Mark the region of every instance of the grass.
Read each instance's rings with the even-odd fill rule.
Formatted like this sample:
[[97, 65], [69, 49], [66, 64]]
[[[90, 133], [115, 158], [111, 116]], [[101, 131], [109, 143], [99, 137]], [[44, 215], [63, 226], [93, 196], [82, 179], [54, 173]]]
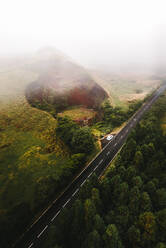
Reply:
[[127, 109], [130, 103], [131, 102], [137, 100], [141, 100], [148, 94], [152, 91], [160, 84], [160, 80], [157, 80], [149, 79], [148, 76], [136, 76], [116, 75], [108, 74], [100, 73], [100, 74], [96, 72], [95, 76], [94, 74], [94, 79], [107, 91], [110, 97], [110, 101], [113, 106], [118, 106], [124, 108], [122, 109]]
[[[8, 188], [8, 192], [6, 196], [6, 201], [3, 200], [3, 191], [6, 187], [6, 183], [8, 184], [10, 180], [16, 179], [20, 166], [24, 160], [24, 165], [28, 166], [28, 158], [24, 158], [28, 155], [27, 154], [32, 152], [32, 149], [34, 149], [33, 155], [35, 160], [40, 155], [39, 166], [35, 171], [34, 167], [31, 176], [37, 180], [42, 176], [42, 174], [47, 172], [47, 168], [43, 168], [50, 163], [58, 164], [54, 167], [53, 172], [58, 174], [62, 174], [65, 169], [62, 164], [65, 160], [68, 155], [68, 151], [63, 144], [63, 147], [60, 141], [55, 140], [55, 134], [56, 120], [51, 116], [47, 113], [34, 108], [31, 108], [25, 100], [26, 99], [22, 98], [17, 101], [13, 101], [11, 106], [10, 103], [4, 107], [0, 109], [0, 129], [1, 127], [0, 136], [0, 162], [1, 174], [2, 176], [0, 182], [1, 187], [0, 194], [0, 206], [10, 207], [17, 203], [16, 199], [11, 198], [10, 187]], [[25, 199], [29, 193], [24, 191], [24, 197], [21, 192], [17, 202], [21, 201], [22, 197]], [[31, 192], [34, 187], [34, 184], [30, 184], [29, 189]], [[61, 166], [59, 161], [59, 157], [61, 157]], [[34, 163], [33, 158], [30, 162]], [[25, 183], [29, 184], [28, 182], [29, 178]], [[9, 202], [9, 205], [4, 202]]]
[[163, 119], [162, 117], [161, 124], [161, 126], [165, 136], [166, 134], [166, 113]]
[[[28, 84], [36, 79], [38, 75], [35, 73], [30, 71], [26, 71], [21, 68], [17, 68], [13, 70], [6, 70], [6, 72], [0, 74], [0, 213], [11, 211], [16, 206], [22, 203], [27, 203], [33, 214], [34, 219], [36, 214], [37, 216], [39, 211], [47, 205], [47, 202], [43, 203], [42, 199], [47, 199], [49, 193], [55, 196], [61, 191], [76, 174], [79, 170], [71, 163], [70, 154], [68, 149], [61, 140], [57, 139], [55, 131], [56, 125], [56, 119], [54, 118], [48, 113], [32, 107], [28, 103], [24, 95], [25, 90]], [[72, 108], [65, 111], [64, 115], [69, 115], [72, 119], [85, 117], [90, 118], [94, 117], [96, 113], [92, 110], [89, 110], [82, 107], [78, 108]], [[93, 154], [89, 156], [88, 161], [99, 151], [98, 143]], [[11, 225], [14, 221], [11, 217]], [[7, 220], [8, 216], [3, 218]], [[30, 223], [33, 219], [29, 219]]]
[[95, 117], [96, 113], [94, 110], [89, 109], [82, 107], [75, 107], [71, 108], [67, 110], [63, 111], [64, 112], [57, 114], [60, 116], [67, 116], [72, 117], [70, 118], [74, 120], [78, 119], [91, 118]]
[[[56, 139], [55, 129], [56, 127], [56, 121], [49, 113], [31, 107], [27, 102], [24, 96], [25, 89], [28, 84], [33, 81], [36, 80], [37, 76], [34, 72], [26, 71], [21, 68], [17, 68], [13, 70], [9, 68], [6, 72], [0, 73], [0, 171], [1, 169], [0, 178], [0, 210], [7, 210], [21, 202], [26, 201], [24, 202], [33, 201], [29, 199], [34, 199], [33, 195], [35, 194], [35, 182], [37, 183], [42, 177], [46, 177], [48, 175], [54, 174], [54, 177], [63, 175], [66, 169], [65, 165], [70, 166], [65, 162], [69, 155], [68, 150], [61, 141]], [[29, 169], [30, 172], [29, 177], [25, 168]], [[32, 209], [34, 203], [31, 202]], [[21, 174], [22, 176], [17, 176]]]

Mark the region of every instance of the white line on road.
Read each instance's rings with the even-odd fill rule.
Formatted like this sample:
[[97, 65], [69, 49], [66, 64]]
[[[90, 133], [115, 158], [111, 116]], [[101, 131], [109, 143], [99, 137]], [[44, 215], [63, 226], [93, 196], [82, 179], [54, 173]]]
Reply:
[[63, 206], [63, 209], [65, 207], [70, 200], [69, 198], [67, 201]]
[[78, 189], [71, 195], [73, 196], [80, 190]]
[[81, 185], [82, 187], [86, 181], [86, 178]]
[[51, 222], [54, 221], [55, 218], [59, 215], [60, 211], [60, 209], [56, 214], [51, 220]]
[[114, 148], [117, 144], [116, 142], [114, 145]]
[[110, 152], [109, 150], [107, 153], [107, 157], [110, 153]]
[[123, 135], [121, 135], [121, 140], [123, 137]]
[[38, 239], [48, 227], [48, 225], [45, 226], [45, 227], [40, 233], [37, 237]]
[[33, 243], [32, 243], [27, 247], [30, 248], [33, 246]]
[[99, 165], [103, 162], [103, 158], [99, 163]]
[[93, 172], [92, 172], [88, 175], [88, 179], [92, 174]]

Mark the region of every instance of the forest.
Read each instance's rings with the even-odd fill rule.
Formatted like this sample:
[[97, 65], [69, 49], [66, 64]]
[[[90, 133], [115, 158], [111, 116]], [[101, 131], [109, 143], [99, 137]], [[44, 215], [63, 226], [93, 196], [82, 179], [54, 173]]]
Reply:
[[41, 247], [45, 248], [70, 248], [78, 247], [99, 248], [103, 247], [122, 248], [128, 247], [135, 248], [145, 247], [152, 248], [166, 248], [166, 137], [161, 127], [161, 120], [165, 113], [166, 97], [162, 96], [140, 122], [132, 132], [113, 164], [109, 169], [105, 176], [99, 179], [95, 175], [80, 189], [79, 197], [74, 203], [72, 207], [63, 211], [58, 217], [55, 224], [50, 227], [49, 231], [49, 235]]
[[92, 129], [96, 129], [100, 131], [100, 133], [104, 135], [109, 133], [113, 131], [114, 129], [115, 128], [120, 126], [126, 121], [140, 108], [144, 101], [148, 100], [149, 94], [144, 100], [140, 100], [134, 101], [131, 103], [130, 103], [129, 107], [125, 110], [121, 107], [115, 106], [117, 107], [113, 107], [108, 100], [105, 100], [101, 107], [100, 114], [102, 117], [100, 121], [96, 121], [92, 127]]

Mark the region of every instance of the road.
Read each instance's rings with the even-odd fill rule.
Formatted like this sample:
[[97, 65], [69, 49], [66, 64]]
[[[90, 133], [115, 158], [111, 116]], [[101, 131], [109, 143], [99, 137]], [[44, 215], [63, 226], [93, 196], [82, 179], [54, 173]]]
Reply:
[[80, 189], [84, 184], [91, 176], [94, 172], [99, 178], [107, 168], [122, 146], [125, 142], [128, 136], [131, 131], [141, 119], [145, 113], [149, 110], [151, 106], [157, 99], [166, 89], [166, 85], [163, 85], [154, 93], [130, 119], [127, 123], [125, 127], [111, 140], [104, 148], [72, 182], [60, 196], [52, 202], [52, 203], [22, 237], [13, 247], [28, 248], [40, 247], [43, 238], [47, 235], [47, 231], [50, 224], [54, 223], [57, 217], [64, 208], [70, 206], [76, 197]]

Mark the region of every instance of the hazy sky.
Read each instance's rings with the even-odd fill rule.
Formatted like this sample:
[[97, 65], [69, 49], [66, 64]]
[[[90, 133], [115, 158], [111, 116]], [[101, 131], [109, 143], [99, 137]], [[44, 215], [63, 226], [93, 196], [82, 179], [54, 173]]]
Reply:
[[54, 46], [58, 49], [63, 51], [76, 60], [84, 64], [101, 64], [118, 63], [126, 61], [131, 62], [135, 62], [150, 61], [164, 57], [165, 45], [164, 39], [166, 38], [165, 34], [166, 14], [166, 0], [72, 0], [0, 0], [0, 55], [11, 53], [26, 52], [37, 50], [44, 46]]

